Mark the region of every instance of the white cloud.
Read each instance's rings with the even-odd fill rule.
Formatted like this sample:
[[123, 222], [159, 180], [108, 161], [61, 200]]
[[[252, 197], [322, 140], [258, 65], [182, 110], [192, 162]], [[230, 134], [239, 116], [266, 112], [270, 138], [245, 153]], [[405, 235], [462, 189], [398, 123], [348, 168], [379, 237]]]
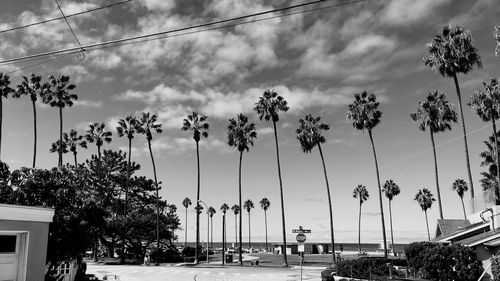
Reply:
[[175, 7], [175, 1], [173, 0], [143, 0], [145, 1], [140, 1], [138, 2], [145, 6], [151, 11], [160, 11], [164, 12], [165, 11], [169, 11]]
[[432, 16], [438, 7], [451, 1], [449, 0], [417, 0], [419, 1], [411, 0], [392, 0], [390, 4], [386, 6], [385, 9], [380, 17], [384, 23], [387, 23], [397, 25], [409, 25], [427, 18]]
[[274, 133], [274, 129], [270, 127], [263, 127], [265, 128], [261, 128], [257, 129], [257, 132], [258, 136], [262, 136], [269, 135]]
[[60, 73], [65, 74], [63, 75], [68, 75], [71, 77], [71, 81], [75, 83], [80, 83], [82, 82], [91, 80], [95, 78], [95, 76], [89, 73], [89, 72], [84, 66], [80, 65], [68, 65], [60, 69]]
[[207, 99], [204, 96], [197, 92], [193, 91], [183, 92], [175, 88], [169, 87], [162, 83], [158, 85], [150, 91], [137, 91], [129, 90], [121, 95], [115, 96], [119, 100], [140, 101], [144, 102], [149, 105], [153, 105], [159, 102], [184, 101], [194, 101], [203, 102]]
[[78, 107], [89, 108], [98, 108], [102, 107], [103, 103], [102, 101], [98, 101], [82, 100], [78, 100], [74, 102], [74, 106]]

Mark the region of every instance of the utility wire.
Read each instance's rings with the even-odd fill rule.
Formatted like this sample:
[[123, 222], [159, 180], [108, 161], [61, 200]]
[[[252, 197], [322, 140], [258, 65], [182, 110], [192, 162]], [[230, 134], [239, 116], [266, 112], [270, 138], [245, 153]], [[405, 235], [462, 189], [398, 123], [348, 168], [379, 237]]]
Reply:
[[[332, 0], [318, 0], [310, 2], [295, 5], [276, 9], [252, 14], [233, 18], [215, 21], [181, 28], [153, 33], [136, 36], [114, 40], [82, 46], [85, 50], [94, 49], [105, 46], [114, 45], [130, 41], [164, 35], [177, 32], [206, 27], [229, 22], [241, 20], [257, 16], [278, 12], [285, 11], [301, 7], [308, 6]], [[81, 50], [79, 46], [70, 48], [53, 51], [9, 59], [0, 61], [0, 64], [19, 61], [23, 61], [29, 59], [47, 56], [79, 50]], [[357, 0], [359, 1], [346, 2], [341, 4], [331, 5], [330, 8], [348, 5], [366, 1], [368, 0]], [[239, 24], [244, 24], [240, 22]]]
[[[20, 26], [18, 26], [3, 30], [0, 30], [0, 34], [9, 32], [26, 28], [34, 26], [51, 22], [63, 19], [65, 18], [64, 16], [62, 17], [52, 18]], [[67, 19], [68, 18], [88, 13], [100, 10], [127, 3], [132, 1], [134, 0], [127, 0], [119, 2], [118, 2], [103, 6], [95, 8], [72, 14], [66, 15], [66, 17]]]
[[83, 53], [83, 58], [85, 57], [84, 48], [83, 49], [82, 45], [79, 40], [66, 17], [57, 0], [55, 0], [56, 3], [59, 10], [64, 18], [65, 21], [70, 30], [79, 46], [80, 46], [81, 52], [82, 55]]

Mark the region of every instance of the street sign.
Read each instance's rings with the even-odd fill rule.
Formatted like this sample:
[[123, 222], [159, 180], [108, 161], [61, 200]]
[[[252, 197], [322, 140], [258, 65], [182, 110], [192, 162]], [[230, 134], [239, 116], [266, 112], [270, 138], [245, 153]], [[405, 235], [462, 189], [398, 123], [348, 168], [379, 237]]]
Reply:
[[302, 233], [298, 233], [300, 234], [297, 234], [296, 238], [297, 242], [302, 244], [303, 243], [306, 241], [306, 236]]
[[299, 226], [299, 229], [292, 229], [292, 233], [311, 233], [311, 230], [307, 229], [303, 229], [303, 227], [301, 226]]
[[305, 247], [304, 244], [299, 244], [298, 247], [298, 252], [304, 252], [305, 251]]

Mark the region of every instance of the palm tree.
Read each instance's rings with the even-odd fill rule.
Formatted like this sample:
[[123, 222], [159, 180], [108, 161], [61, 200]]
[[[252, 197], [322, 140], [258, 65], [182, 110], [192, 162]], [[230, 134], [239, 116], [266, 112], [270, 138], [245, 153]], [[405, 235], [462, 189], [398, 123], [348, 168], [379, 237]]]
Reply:
[[[120, 119], [116, 128], [119, 137], [127, 136], [128, 142], [128, 151], [127, 170], [127, 174], [125, 184], [125, 192], [124, 211], [123, 215], [125, 219], [127, 216], [127, 210], [129, 187], [129, 183], [131, 171], [130, 172], [131, 160], [131, 154], [132, 140], [139, 127], [138, 121], [136, 117], [128, 115], [124, 119]], [[122, 252], [124, 253], [125, 247], [125, 238], [124, 236], [122, 246]], [[121, 263], [124, 263], [124, 255], [121, 255]]]
[[249, 249], [251, 249], [251, 232], [250, 215], [251, 209], [255, 208], [254, 207], [254, 204], [252, 200], [249, 199], [244, 202], [243, 208], [247, 210], [248, 214], [249, 222], [248, 220], [249, 227], [248, 232], [249, 230]]
[[[238, 213], [239, 215], [241, 208], [239, 207], [241, 206], [236, 204], [232, 206], [231, 209], [234, 213], [235, 217], [235, 244], [238, 244], [237, 225], [238, 227], [237, 219]], [[241, 241], [241, 235], [240, 237], [240, 243]], [[240, 219], [240, 223], [241, 225], [241, 221]]]
[[[146, 138], [148, 143], [148, 147], [152, 163], [153, 170], [155, 183], [156, 195], [156, 226], [157, 250], [159, 253], [160, 245], [160, 239], [159, 235], [160, 231], [159, 224], [159, 215], [160, 211], [159, 200], [159, 188], [158, 183], [155, 163], [151, 146], [152, 136], [152, 132], [155, 132], [159, 134], [162, 133], [161, 124], [157, 123], [157, 114], [151, 114], [148, 112], [143, 112], [141, 118], [138, 122], [138, 132], [146, 135]], [[158, 258], [155, 265], [159, 265], [159, 260]]]
[[193, 204], [192, 203], [191, 201], [187, 196], [182, 202], [182, 204], [186, 210], [185, 225], [185, 237], [184, 248], [188, 247], [187, 246], [187, 227], [188, 229], [187, 222], [187, 215], [188, 207]]
[[[227, 130], [228, 145], [236, 148], [239, 152], [239, 204], [240, 210], [242, 205], [242, 200], [241, 198], [242, 190], [241, 177], [243, 152], [246, 150], [248, 152], [250, 146], [253, 146], [254, 140], [257, 136], [254, 123], [249, 123], [248, 117], [242, 114], [238, 114], [237, 120], [233, 119], [234, 118], [229, 119], [229, 124]], [[240, 264], [243, 265], [242, 256], [242, 243], [241, 239], [242, 235], [242, 227], [241, 223], [242, 219], [242, 215], [240, 212], [240, 220], [239, 233], [240, 237], [239, 246], [239, 254]]]
[[355, 99], [353, 103], [348, 106], [348, 111], [346, 117], [347, 120], [352, 122], [355, 129], [364, 131], [365, 129], [368, 130], [374, 157], [378, 188], [379, 202], [381, 217], [382, 230], [384, 246], [384, 256], [387, 257], [387, 243], [382, 198], [382, 191], [380, 181], [380, 177], [376, 152], [373, 138], [372, 131], [380, 122], [382, 112], [378, 110], [379, 103], [376, 100], [376, 96], [372, 93], [368, 94], [366, 90], [360, 94], [356, 93], [354, 96]]
[[465, 219], [467, 219], [466, 210], [465, 212], [465, 207], [463, 199], [464, 193], [469, 190], [468, 189], [467, 183], [462, 179], [456, 179], [453, 183], [451, 187], [452, 190], [457, 192], [457, 193], [461, 200], [464, 216]]
[[410, 114], [411, 119], [419, 122], [419, 129], [424, 132], [428, 126], [433, 150], [435, 171], [436, 185], [440, 218], [443, 219], [443, 214], [440, 191], [439, 183], [437, 159], [434, 137], [435, 133], [445, 132], [447, 130], [451, 130], [451, 123], [457, 121], [457, 116], [453, 105], [448, 103], [445, 94], [437, 91], [433, 92], [429, 92], [425, 100], [419, 103], [418, 107], [416, 112]]
[[73, 153], [75, 166], [76, 167], [78, 166], [77, 159], [77, 147], [79, 146], [86, 149], [87, 148], [87, 144], [82, 135], [78, 135], [77, 131], [76, 131], [72, 129], [69, 135], [65, 132], [64, 134], [63, 132], [63, 141], [72, 153]]
[[[475, 64], [480, 68], [482, 67], [481, 60], [477, 50], [472, 43], [473, 39], [470, 31], [464, 29], [459, 26], [452, 27], [449, 25], [444, 27], [441, 35], [436, 35], [432, 42], [427, 43], [428, 53], [423, 59], [426, 65], [443, 76], [453, 78], [456, 90], [463, 132], [464, 144], [465, 148], [466, 164], [471, 192], [472, 203], [474, 204], [474, 195], [473, 182], [471, 173], [468, 149], [466, 129], [462, 107], [460, 88], [458, 83], [457, 74], [461, 73], [466, 74], [472, 70]], [[473, 211], [475, 209], [473, 204]]]
[[496, 43], [497, 44], [495, 50], [495, 55], [498, 56], [500, 55], [500, 25], [496, 25], [494, 29], [495, 29], [494, 36]]
[[[202, 136], [206, 138], [208, 137], [209, 124], [206, 122], [207, 116], [193, 112], [192, 114], [188, 114], [187, 118], [183, 120], [183, 125], [181, 129], [183, 131], [188, 131], [188, 130], [193, 132], [193, 138], [196, 144], [197, 166], [197, 198], [196, 203], [198, 209], [200, 198], [200, 171], [199, 148], [199, 142]], [[196, 249], [198, 249], [200, 237], [199, 236], [199, 216], [201, 214], [197, 211], [196, 222]], [[199, 263], [198, 262], [198, 251], [196, 251], [195, 256], [195, 264]]]
[[[210, 248], [214, 249], [213, 248], [213, 216], [216, 212], [216, 211], [211, 205], [208, 210], [208, 212], [210, 219], [211, 227], [210, 225], [211, 231], [211, 235], [210, 233], [211, 238], [210, 243]], [[208, 241], [207, 242], [208, 244]]]
[[267, 228], [267, 210], [268, 210], [270, 206], [270, 201], [266, 198], [264, 198], [259, 202], [261, 207], [264, 211], [265, 217], [265, 232], [266, 242], [265, 246], [266, 252], [268, 249], [268, 245]]
[[95, 143], [97, 147], [98, 157], [98, 165], [102, 164], [101, 163], [101, 148], [104, 143], [110, 143], [112, 140], [112, 134], [111, 132], [106, 130], [105, 128], [105, 124], [104, 123], [98, 124], [100, 123], [91, 123], [88, 128], [86, 136], [85, 135], [86, 139], [89, 143]]
[[[78, 96], [70, 92], [76, 87], [74, 84], [69, 84], [70, 76], [60, 75], [56, 78], [52, 75], [48, 77], [48, 82], [43, 85], [42, 95], [44, 102], [49, 104], [51, 107], [55, 107], [59, 108], [60, 132], [59, 138], [60, 142], [63, 142], [62, 138], [63, 128], [63, 117], [62, 112], [64, 107], [71, 107], [73, 104], [73, 100], [77, 100]], [[62, 155], [63, 153], [61, 145], [59, 152], [58, 166], [62, 166], [63, 162]]]
[[[500, 118], [500, 87], [497, 78], [491, 78], [489, 85], [487, 82], [483, 82], [484, 90], [476, 89], [471, 97], [468, 104], [484, 122], [492, 122], [493, 135], [497, 135], [496, 124], [496, 120]], [[498, 151], [495, 151], [496, 156], [497, 178], [497, 182], [500, 182], [500, 164], [499, 166], [500, 160], [498, 155]], [[495, 144], [495, 150], [499, 149], [498, 148], [498, 142], [497, 138], [494, 138]], [[496, 194], [500, 193], [500, 186], [496, 185]]]
[[392, 180], [387, 180], [384, 185], [383, 187], [383, 191], [385, 194], [386, 198], [388, 198], [389, 202], [390, 223], [391, 231], [391, 239], [392, 251], [394, 254], [394, 242], [393, 233], [392, 216], [392, 212], [391, 203], [394, 197], [400, 194], [400, 189], [398, 185]]
[[14, 89], [13, 89], [9, 87], [10, 83], [10, 77], [6, 74], [0, 72], [0, 154], [1, 152], [2, 129], [3, 109], [3, 98], [8, 98], [8, 95], [14, 92]]
[[[326, 142], [326, 138], [322, 135], [322, 131], [327, 131], [331, 128], [327, 123], [321, 122], [321, 117], [314, 117], [310, 114], [307, 114], [304, 119], [299, 119], [299, 126], [296, 131], [297, 137], [301, 145], [301, 147], [304, 153], [310, 153], [315, 146], [317, 146], [319, 151], [322, 162], [324, 175], [326, 184], [328, 204], [329, 204], [330, 230], [330, 234], [332, 249], [335, 249], [334, 238], [333, 216], [333, 212], [332, 203], [329, 184], [327, 172], [323, 154], [321, 144]], [[336, 263], [335, 252], [336, 251], [332, 251], [332, 255], [333, 263]]]
[[229, 211], [229, 206], [225, 203], [224, 202], [220, 208], [220, 209], [223, 213], [222, 233], [222, 264], [226, 263], [225, 262], [226, 240], [226, 223], [225, 216], [228, 209]]
[[[495, 143], [500, 143], [498, 139], [500, 136], [500, 132], [497, 132], [496, 136], [492, 135], [484, 142], [486, 149], [479, 154], [482, 159], [480, 166], [482, 167], [486, 167], [488, 171], [481, 172], [482, 178], [480, 180], [483, 190], [493, 189], [495, 194], [496, 203], [498, 206], [500, 199], [500, 194], [496, 188], [498, 184], [497, 168], [498, 164], [496, 161], [496, 153], [500, 148], [500, 147], [495, 148]], [[497, 138], [497, 140], [494, 139]]]
[[36, 75], [32, 73], [29, 78], [24, 75], [20, 85], [18, 85], [15, 93], [12, 97], [19, 98], [25, 95], [30, 97], [32, 104], [33, 111], [34, 131], [34, 145], [33, 160], [32, 167], [35, 168], [36, 162], [37, 140], [37, 130], [36, 107], [36, 102], [41, 92], [42, 87], [41, 82], [41, 76]]
[[419, 189], [416, 195], [415, 196], [414, 200], [416, 200], [425, 214], [426, 223], [428, 238], [429, 242], [430, 240], [430, 235], [428, 221], [427, 214], [427, 210], [431, 208], [433, 201], [436, 201], [432, 193], [426, 188], [422, 188], [424, 189]]
[[65, 154], [69, 152], [67, 148], [67, 145], [65, 141], [63, 139], [63, 142], [60, 142], [60, 140], [56, 140], [58, 141], [53, 142], [50, 147], [49, 152], [54, 153], [58, 153], [62, 151], [63, 154]]
[[360, 240], [361, 233], [361, 212], [362, 204], [369, 199], [369, 195], [368, 191], [365, 186], [361, 185], [359, 185], [353, 189], [353, 198], [359, 199], [360, 208], [359, 208], [358, 229], [358, 251], [361, 252], [361, 238]]
[[267, 122], [272, 121], [273, 125], [275, 141], [278, 171], [278, 175], [280, 187], [280, 197], [281, 201], [282, 221], [283, 251], [284, 266], [288, 266], [286, 250], [287, 246], [286, 239], [285, 212], [284, 204], [283, 191], [283, 187], [281, 173], [278, 140], [276, 124], [279, 120], [279, 112], [287, 112], [289, 109], [287, 102], [283, 97], [278, 95], [274, 90], [266, 90], [263, 95], [255, 105], [254, 110], [259, 115], [259, 119]]

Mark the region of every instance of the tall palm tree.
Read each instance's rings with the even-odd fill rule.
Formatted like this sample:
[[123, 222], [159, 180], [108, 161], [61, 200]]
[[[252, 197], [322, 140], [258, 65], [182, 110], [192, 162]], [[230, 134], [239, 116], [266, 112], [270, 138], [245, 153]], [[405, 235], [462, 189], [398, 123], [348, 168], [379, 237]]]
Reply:
[[[143, 112], [142, 116], [138, 122], [138, 132], [144, 134], [145, 134], [148, 143], [148, 147], [152, 163], [153, 170], [155, 183], [156, 195], [156, 223], [157, 253], [160, 249], [160, 241], [159, 215], [160, 211], [159, 200], [159, 188], [158, 183], [155, 163], [151, 146], [151, 142], [153, 138], [152, 133], [155, 132], [159, 134], [162, 133], [161, 124], [157, 122], [157, 114], [151, 114], [148, 112]], [[159, 260], [158, 258], [155, 265], [159, 265]]]
[[471, 32], [458, 26], [453, 27], [449, 25], [444, 27], [442, 33], [435, 36], [433, 40], [427, 44], [428, 54], [423, 57], [424, 63], [436, 72], [444, 76], [452, 78], [454, 82], [458, 99], [460, 118], [462, 125], [467, 169], [472, 201], [474, 203], [474, 193], [472, 176], [470, 166], [466, 129], [463, 112], [460, 89], [457, 77], [458, 73], [466, 74], [472, 70], [475, 65], [480, 68], [482, 67], [481, 60], [477, 48], [474, 47]]
[[[61, 143], [63, 141], [62, 137], [63, 129], [63, 107], [71, 107], [73, 104], [73, 100], [77, 100], [79, 96], [70, 92], [77, 86], [69, 83], [71, 77], [63, 75], [59, 75], [56, 79], [52, 74], [48, 79], [48, 82], [43, 85], [42, 95], [44, 102], [49, 104], [52, 107], [56, 107], [59, 109], [60, 131], [59, 138]], [[62, 155], [63, 153], [61, 145], [59, 152], [58, 166], [62, 166], [63, 162]]]
[[249, 249], [251, 249], [251, 230], [250, 215], [251, 209], [255, 208], [254, 207], [254, 204], [252, 200], [249, 199], [244, 202], [243, 208], [247, 210], [248, 214], [248, 220], [249, 230], [248, 228], [249, 236]]
[[283, 193], [283, 188], [280, 163], [277, 130], [276, 124], [279, 120], [279, 112], [287, 112], [289, 109], [287, 102], [283, 97], [278, 95], [274, 90], [266, 90], [255, 105], [254, 110], [258, 115], [260, 120], [264, 120], [267, 122], [272, 121], [273, 125], [275, 141], [278, 171], [278, 175], [280, 187], [280, 197], [281, 201], [282, 221], [283, 251], [283, 256], [284, 266], [288, 266], [286, 250], [287, 249], [286, 236], [285, 215], [285, 211]]
[[425, 215], [428, 238], [429, 242], [430, 240], [430, 235], [428, 221], [427, 214], [427, 210], [431, 208], [433, 201], [436, 201], [432, 193], [426, 188], [422, 188], [424, 189], [419, 189], [416, 195], [415, 196], [414, 200], [417, 201]]
[[[208, 210], [208, 212], [210, 219], [210, 226], [211, 230], [210, 235], [211, 236], [210, 243], [210, 248], [214, 249], [213, 248], [213, 216], [216, 212], [215, 207], [214, 209], [211, 205]], [[207, 242], [208, 244], [208, 241]]]
[[185, 223], [185, 237], [184, 248], [188, 247], [187, 246], [187, 227], [188, 229], [187, 222], [187, 215], [188, 207], [193, 204], [192, 203], [191, 201], [187, 196], [182, 202], [182, 204], [186, 210]]
[[269, 200], [266, 198], [264, 198], [259, 202], [261, 207], [264, 211], [265, 219], [265, 237], [266, 241], [265, 246], [266, 251], [268, 251], [268, 245], [267, 228], [267, 211], [271, 205]]
[[[315, 146], [317, 146], [319, 151], [323, 167], [323, 170], [326, 184], [327, 194], [327, 198], [329, 206], [330, 228], [330, 234], [332, 249], [335, 249], [334, 238], [333, 216], [333, 212], [332, 203], [329, 184], [327, 172], [322, 149], [321, 144], [326, 142], [326, 138], [322, 135], [322, 131], [327, 131], [331, 128], [327, 123], [321, 122], [321, 117], [314, 117], [310, 114], [307, 114], [304, 119], [299, 119], [299, 126], [296, 131], [297, 137], [301, 145], [301, 147], [304, 153], [310, 153]], [[333, 263], [336, 263], [335, 251], [332, 251], [332, 255]]]
[[[209, 124], [206, 122], [207, 116], [200, 114], [197, 112], [192, 112], [192, 114], [188, 114], [187, 118], [183, 120], [183, 125], [181, 129], [183, 131], [193, 131], [193, 138], [196, 144], [197, 166], [197, 198], [196, 203], [198, 209], [200, 198], [200, 171], [199, 148], [199, 142], [202, 136], [206, 138], [208, 137]], [[199, 217], [200, 213], [197, 211], [196, 222], [196, 249], [198, 249], [200, 237], [199, 236]], [[196, 251], [195, 256], [195, 264], [199, 263], [198, 262], [198, 251]]]
[[393, 231], [392, 216], [392, 212], [391, 203], [395, 196], [399, 195], [400, 193], [400, 189], [398, 185], [392, 180], [387, 180], [384, 185], [383, 187], [383, 191], [386, 197], [389, 201], [390, 224], [391, 230], [391, 239], [392, 251], [394, 254], [394, 244]]
[[376, 172], [377, 177], [379, 204], [380, 209], [384, 249], [384, 256], [387, 257], [387, 243], [382, 198], [382, 192], [377, 157], [373, 138], [372, 131], [380, 122], [382, 112], [378, 110], [379, 103], [376, 100], [376, 96], [372, 93], [368, 94], [366, 90], [360, 94], [356, 93], [354, 96], [355, 99], [353, 103], [348, 106], [348, 111], [346, 117], [347, 120], [352, 122], [355, 129], [364, 131], [367, 130], [369, 135], [373, 152]]
[[[116, 128], [119, 137], [127, 136], [128, 142], [128, 151], [127, 170], [127, 174], [125, 184], [125, 197], [124, 206], [123, 211], [124, 209], [123, 217], [126, 218], [127, 216], [128, 195], [129, 191], [129, 184], [131, 172], [130, 170], [131, 162], [131, 154], [132, 140], [136, 132], [138, 131], [139, 125], [137, 118], [133, 116], [128, 115], [124, 119], [120, 119]], [[122, 246], [122, 252], [124, 253], [125, 247], [125, 238], [124, 236]], [[124, 255], [122, 255], [121, 259], [121, 263], [124, 263]]]
[[411, 119], [419, 122], [419, 129], [424, 132], [428, 127], [429, 129], [430, 135], [434, 158], [435, 174], [437, 194], [440, 217], [443, 220], [443, 214], [439, 182], [437, 159], [436, 151], [435, 147], [434, 134], [451, 130], [451, 123], [457, 121], [457, 116], [453, 105], [448, 102], [445, 94], [437, 91], [433, 92], [429, 92], [425, 100], [419, 103], [416, 112], [410, 114]]
[[[241, 210], [242, 202], [241, 196], [242, 192], [242, 175], [242, 162], [243, 152], [246, 150], [248, 153], [250, 146], [254, 145], [254, 139], [257, 138], [257, 135], [254, 123], [249, 123], [248, 117], [240, 113], [235, 121], [233, 118], [229, 119], [229, 124], [227, 130], [228, 145], [236, 148], [239, 152], [239, 206]], [[239, 233], [240, 237], [239, 246], [239, 252], [240, 264], [243, 265], [242, 256], [242, 243], [241, 239], [242, 235], [242, 215], [240, 211], [240, 220]]]
[[226, 263], [225, 262], [226, 241], [226, 221], [225, 217], [226, 213], [229, 209], [229, 206], [225, 203], [224, 202], [220, 208], [223, 214], [222, 233], [222, 264]]
[[36, 106], [36, 102], [38, 97], [41, 93], [42, 88], [41, 79], [42, 77], [38, 75], [32, 73], [29, 78], [24, 75], [20, 85], [17, 86], [16, 91], [13, 97], [18, 98], [25, 96], [29, 96], [32, 103], [33, 112], [34, 130], [34, 146], [32, 167], [35, 168], [36, 162], [37, 140], [37, 129]]
[[369, 199], [369, 195], [368, 191], [365, 186], [361, 185], [359, 185], [353, 189], [353, 198], [359, 199], [360, 208], [359, 208], [358, 229], [358, 251], [361, 252], [361, 238], [360, 240], [361, 234], [361, 212], [362, 204]]
[[465, 207], [463, 199], [464, 193], [469, 190], [468, 189], [467, 183], [462, 179], [456, 179], [453, 183], [451, 187], [452, 190], [456, 192], [457, 192], [458, 196], [460, 197], [464, 215], [464, 218], [467, 219], [466, 210], [465, 212]]
[[498, 56], [500, 55], [500, 25], [497, 25], [493, 28], [495, 29], [494, 36], [496, 43], [497, 44], [495, 50], [495, 55]]
[[82, 135], [78, 135], [77, 131], [76, 131], [72, 129], [68, 135], [65, 131], [63, 134], [63, 141], [69, 149], [69, 151], [73, 153], [74, 157], [74, 162], [76, 168], [78, 166], [77, 157], [77, 147], [79, 146], [83, 148], [87, 149], [87, 144]]
[[[235, 204], [235, 205], [232, 206], [231, 209], [234, 213], [235, 217], [235, 245], [238, 244], [238, 237], [237, 230], [238, 222], [237, 217], [239, 213], [240, 215], [240, 209], [241, 211], [240, 205]], [[241, 235], [240, 237], [240, 243], [241, 241]], [[240, 223], [241, 225], [241, 221], [240, 219]]]
[[[489, 83], [483, 81], [484, 91], [479, 89], [475, 89], [473, 94], [470, 98], [470, 100], [468, 104], [484, 122], [492, 122], [493, 135], [497, 135], [496, 124], [496, 120], [500, 118], [500, 87], [497, 78], [492, 78]], [[495, 151], [496, 156], [497, 178], [497, 182], [500, 182], [500, 164], [499, 166], [500, 160], [498, 155], [498, 151]], [[494, 138], [495, 144], [495, 150], [499, 149], [498, 148], [498, 142], [497, 138]], [[496, 189], [496, 193], [499, 194], [500, 192], [500, 187], [497, 183]]]
[[9, 87], [10, 83], [10, 77], [6, 74], [0, 72], [0, 154], [1, 152], [2, 129], [3, 111], [3, 100], [4, 98], [8, 98], [8, 95], [14, 92], [14, 89], [13, 89]]
[[486, 167], [488, 171], [481, 172], [482, 178], [480, 180], [483, 190], [493, 189], [494, 191], [497, 204], [498, 204], [500, 196], [496, 187], [498, 186], [497, 167], [498, 163], [496, 161], [497, 157], [496, 156], [497, 151], [500, 150], [500, 147], [495, 148], [495, 143], [500, 143], [500, 140], [498, 140], [500, 137], [500, 132], [497, 132], [496, 136], [492, 135], [488, 137], [488, 138], [484, 143], [486, 147], [486, 150], [481, 151], [480, 156], [482, 160], [480, 164], [481, 167]]
[[102, 147], [104, 143], [110, 143], [112, 140], [112, 134], [111, 132], [106, 130], [105, 125], [104, 123], [98, 124], [100, 123], [91, 123], [90, 125], [89, 123], [89, 128], [87, 129], [87, 133], [85, 137], [88, 142], [91, 143], [95, 143], [97, 147], [98, 165], [101, 165], [101, 147]]
[[69, 152], [67, 148], [67, 143], [63, 140], [61, 143], [60, 140], [56, 140], [58, 141], [53, 142], [50, 147], [49, 152], [54, 153], [58, 153], [62, 151], [63, 154], [65, 154]]

